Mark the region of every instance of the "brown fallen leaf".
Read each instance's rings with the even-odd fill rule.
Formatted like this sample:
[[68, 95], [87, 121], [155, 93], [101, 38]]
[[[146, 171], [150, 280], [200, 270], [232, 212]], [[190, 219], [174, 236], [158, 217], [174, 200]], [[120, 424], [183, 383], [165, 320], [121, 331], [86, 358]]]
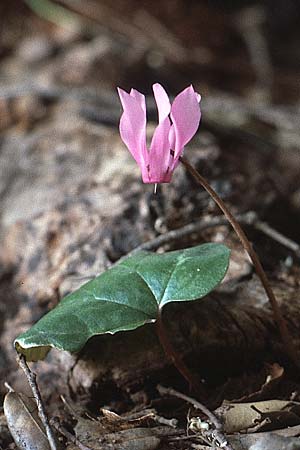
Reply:
[[116, 431], [107, 433], [103, 426], [98, 422], [84, 419], [80, 419], [75, 427], [76, 439], [84, 445], [96, 450], [153, 450], [157, 448], [161, 440], [157, 433], [155, 428], [134, 428]]
[[142, 415], [142, 417], [124, 417], [117, 414], [104, 408], [101, 413], [105, 414], [97, 420], [93, 420], [80, 416], [76, 414], [76, 418], [77, 422], [74, 428], [76, 440], [83, 445], [96, 450], [151, 450], [155, 450], [159, 445], [162, 438], [167, 438], [171, 436], [177, 436], [182, 434], [182, 430], [176, 429], [169, 425], [150, 427], [141, 427], [142, 423], [152, 418], [153, 419], [152, 415]]
[[4, 401], [4, 412], [10, 432], [17, 446], [22, 450], [50, 450], [49, 443], [43, 426], [38, 416], [37, 408], [35, 402], [31, 399], [23, 394], [12, 391], [6, 394]]
[[135, 428], [130, 430], [124, 430], [117, 433], [108, 434], [104, 438], [100, 439], [100, 445], [99, 449], [104, 450], [146, 450], [155, 450], [159, 445], [161, 441], [159, 437], [155, 435], [153, 429], [149, 428]]
[[263, 423], [266, 430], [266, 425], [268, 425], [269, 429], [274, 429], [277, 427], [283, 427], [292, 426], [300, 423], [299, 404], [295, 402], [280, 400], [270, 400], [268, 401], [241, 403], [231, 403], [225, 402], [218, 408], [214, 412], [224, 424], [224, 431], [227, 433], [241, 432], [255, 427], [256, 432], [259, 428], [258, 424]]

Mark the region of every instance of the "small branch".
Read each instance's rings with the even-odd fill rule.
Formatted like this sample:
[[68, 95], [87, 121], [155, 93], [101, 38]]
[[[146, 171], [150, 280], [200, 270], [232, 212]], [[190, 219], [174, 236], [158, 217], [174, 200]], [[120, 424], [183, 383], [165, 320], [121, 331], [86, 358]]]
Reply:
[[204, 405], [195, 399], [179, 392], [174, 389], [165, 387], [158, 384], [157, 388], [160, 394], [163, 395], [168, 395], [176, 397], [181, 399], [191, 404], [194, 408], [198, 409], [207, 417], [217, 430], [221, 430], [222, 429], [222, 425], [218, 418]]
[[86, 446], [80, 442], [77, 438], [63, 427], [59, 422], [57, 418], [55, 418], [51, 420], [51, 423], [56, 430], [70, 442], [75, 445], [81, 450], [92, 450], [91, 448]]
[[198, 394], [204, 394], [203, 389], [199, 382], [198, 382], [190, 371], [184, 363], [182, 359], [175, 349], [174, 349], [168, 336], [162, 321], [162, 309], [158, 308], [157, 318], [156, 323], [157, 334], [159, 338], [161, 344], [167, 357], [174, 365], [180, 373], [185, 379], [189, 384], [190, 389], [194, 389]]
[[295, 253], [296, 257], [300, 257], [300, 245], [294, 241], [284, 235], [273, 228], [268, 224], [266, 222], [256, 221], [254, 223], [254, 228], [255, 228], [271, 238], [275, 241], [279, 243]]
[[222, 200], [209, 184], [189, 162], [185, 157], [180, 157], [180, 160], [187, 170], [201, 186], [205, 189], [222, 211], [236, 233], [246, 251], [251, 259], [257, 274], [263, 286], [271, 305], [276, 323], [277, 323], [283, 343], [286, 347], [286, 350], [290, 358], [298, 369], [300, 369], [300, 364], [298, 356], [285, 322], [266, 274], [257, 255], [240, 225]]
[[151, 415], [150, 413], [149, 417], [152, 418], [156, 422], [162, 425], [168, 426], [168, 427], [176, 429], [178, 424], [178, 420], [174, 418], [168, 419], [164, 417], [158, 415], [154, 413], [154, 414]]
[[146, 421], [150, 419], [162, 425], [165, 425], [171, 428], [172, 428], [176, 429], [178, 425], [178, 420], [174, 418], [168, 419], [157, 414], [156, 410], [154, 409], [146, 409], [146, 410], [127, 416], [120, 416], [121, 421], [137, 424], [142, 424]]
[[[157, 389], [161, 395], [170, 395], [176, 397], [185, 401], [190, 404], [195, 408], [201, 411], [209, 420], [214, 427], [214, 430], [210, 432], [211, 436], [227, 444], [221, 446], [225, 450], [232, 450], [232, 447], [228, 443], [226, 438], [222, 431], [223, 429], [222, 423], [220, 421], [207, 407], [199, 402], [195, 399], [179, 392], [171, 388], [166, 388], [158, 384]], [[207, 438], [209, 432], [206, 432]]]
[[[161, 246], [176, 241], [180, 240], [194, 233], [199, 233], [207, 229], [228, 224], [228, 220], [222, 216], [219, 216], [202, 221], [190, 223], [180, 228], [173, 230], [167, 232], [163, 234], [158, 236], [153, 239], [146, 242], [133, 249], [126, 257], [136, 252], [144, 250], [150, 251], [155, 250]], [[242, 215], [239, 215], [238, 218], [241, 222], [248, 224], [252, 224], [255, 220], [255, 213], [249, 212]]]
[[45, 412], [40, 392], [39, 391], [36, 379], [36, 374], [31, 371], [26, 362], [24, 355], [19, 354], [16, 359], [19, 366], [23, 370], [32, 391], [35, 400], [37, 405], [38, 411], [39, 416], [44, 426], [49, 443], [51, 450], [57, 450], [57, 446], [55, 440], [53, 432], [50, 426], [48, 418]]
[[[228, 219], [220, 215], [209, 219], [190, 223], [182, 227], [167, 232], [143, 243], [136, 247], [118, 260], [118, 264], [122, 260], [140, 251], [150, 251], [155, 250], [164, 245], [179, 241], [193, 234], [202, 232], [207, 229], [225, 225], [228, 225]], [[258, 220], [255, 212], [251, 211], [236, 216], [237, 221], [245, 225], [249, 225], [263, 233], [295, 253], [296, 257], [300, 257], [300, 245], [276, 230], [269, 225], [268, 223]]]

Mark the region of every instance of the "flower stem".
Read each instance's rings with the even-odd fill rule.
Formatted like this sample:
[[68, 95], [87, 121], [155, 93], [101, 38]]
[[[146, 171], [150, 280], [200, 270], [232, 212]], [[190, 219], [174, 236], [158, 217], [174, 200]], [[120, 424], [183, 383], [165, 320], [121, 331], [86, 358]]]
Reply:
[[180, 356], [177, 352], [173, 347], [170, 341], [165, 328], [162, 321], [162, 309], [158, 308], [157, 318], [156, 322], [157, 332], [158, 337], [166, 355], [185, 379], [188, 382], [190, 390], [194, 390], [198, 394], [203, 394], [203, 389], [200, 384], [195, 378], [185, 364]]
[[194, 178], [208, 193], [219, 207], [222, 211], [236, 233], [249, 256], [255, 268], [257, 274], [263, 286], [272, 308], [274, 317], [279, 329], [279, 331], [287, 352], [291, 360], [292, 360], [298, 369], [300, 365], [296, 350], [294, 346], [285, 321], [283, 317], [267, 276], [263, 268], [258, 256], [238, 222], [227, 207], [223, 201], [213, 189], [206, 180], [189, 162], [185, 157], [181, 156], [180, 160], [186, 169]]

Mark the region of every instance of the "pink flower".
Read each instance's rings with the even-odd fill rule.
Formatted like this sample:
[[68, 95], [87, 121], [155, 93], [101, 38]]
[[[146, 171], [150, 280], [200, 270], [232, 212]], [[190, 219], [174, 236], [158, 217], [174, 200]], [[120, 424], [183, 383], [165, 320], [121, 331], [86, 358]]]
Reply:
[[153, 85], [154, 95], [158, 110], [158, 119], [159, 123], [154, 132], [149, 150], [147, 149], [146, 140], [146, 109], [145, 96], [136, 90], [132, 88], [129, 94], [118, 87], [118, 91], [124, 112], [123, 113], [120, 120], [120, 134], [123, 141], [126, 145], [142, 171], [142, 178], [144, 183], [167, 183], [171, 181], [172, 174], [178, 163], [179, 158], [182, 154], [185, 146], [191, 139], [197, 131], [200, 122], [201, 114], [199, 104], [201, 97], [196, 93], [191, 85], [178, 94], [171, 105], [167, 94], [164, 89], [159, 83]]

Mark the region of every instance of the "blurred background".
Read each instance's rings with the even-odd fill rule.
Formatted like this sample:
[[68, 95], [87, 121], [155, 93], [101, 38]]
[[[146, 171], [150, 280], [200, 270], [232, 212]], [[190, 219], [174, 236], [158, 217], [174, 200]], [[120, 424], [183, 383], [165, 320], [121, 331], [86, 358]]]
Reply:
[[40, 0], [8, 1], [2, 0], [1, 5], [1, 77], [3, 81], [25, 82], [30, 80], [42, 83], [62, 83], [66, 86], [90, 86], [114, 90], [116, 85], [128, 87], [133, 85], [148, 93], [152, 82], [160, 81], [173, 93], [192, 81], [206, 95], [215, 90], [222, 90], [247, 97], [255, 95], [276, 103], [297, 103], [299, 96], [299, 72], [300, 68], [299, 37], [300, 6], [297, 0], [256, 1], [246, 0], [210, 0], [196, 1], [164, 0], [157, 2], [126, 0]]
[[[106, 174], [125, 172], [139, 179], [138, 171], [121, 144], [118, 134], [118, 125], [121, 109], [116, 93], [117, 86], [127, 89], [134, 87], [147, 95], [151, 93], [151, 84], [161, 82], [170, 94], [174, 95], [191, 83], [202, 96], [202, 123], [199, 141], [193, 140], [197, 151], [191, 153], [207, 175], [216, 180], [224, 194], [240, 210], [253, 209], [293, 239], [299, 240], [298, 226], [300, 194], [298, 181], [300, 162], [299, 100], [300, 93], [300, 3], [296, 0], [257, 1], [245, 0], [162, 0], [157, 2], [126, 0], [2, 0], [0, 8], [0, 130], [2, 137], [0, 144], [0, 238], [17, 220], [30, 219], [48, 208], [85, 190], [84, 186], [90, 183], [94, 186], [94, 195], [100, 200], [102, 190], [95, 188], [107, 179]], [[156, 121], [156, 112], [150, 100], [148, 112], [150, 121]], [[120, 149], [121, 160], [112, 158]]]
[[[118, 125], [121, 109], [116, 92], [117, 85], [127, 90], [133, 87], [148, 95], [154, 82], [161, 82], [172, 97], [191, 83], [202, 96], [202, 120], [200, 131], [190, 144], [186, 154], [238, 213], [252, 211], [294, 243], [289, 246], [274, 247], [272, 241], [262, 241], [263, 249], [272, 250], [271, 258], [265, 250], [262, 255], [272, 269], [278, 265], [277, 252], [284, 260], [288, 247], [299, 251], [300, 195], [299, 179], [300, 157], [300, 5], [298, 0], [255, 1], [247, 0], [163, 0], [155, 2], [128, 0], [2, 0], [0, 6], [0, 237], [2, 244], [0, 269], [18, 284], [17, 291], [48, 306], [54, 304], [70, 287], [62, 287], [70, 273], [89, 275], [101, 271], [103, 257], [113, 261], [139, 244], [157, 234], [219, 211], [179, 168], [170, 186], [162, 186], [157, 197], [152, 197], [152, 186], [141, 186], [139, 170], [119, 138]], [[149, 133], [158, 117], [153, 101], [148, 100]], [[92, 250], [86, 251], [85, 242], [91, 243], [96, 235], [98, 239]], [[40, 284], [35, 283], [38, 272]]]

